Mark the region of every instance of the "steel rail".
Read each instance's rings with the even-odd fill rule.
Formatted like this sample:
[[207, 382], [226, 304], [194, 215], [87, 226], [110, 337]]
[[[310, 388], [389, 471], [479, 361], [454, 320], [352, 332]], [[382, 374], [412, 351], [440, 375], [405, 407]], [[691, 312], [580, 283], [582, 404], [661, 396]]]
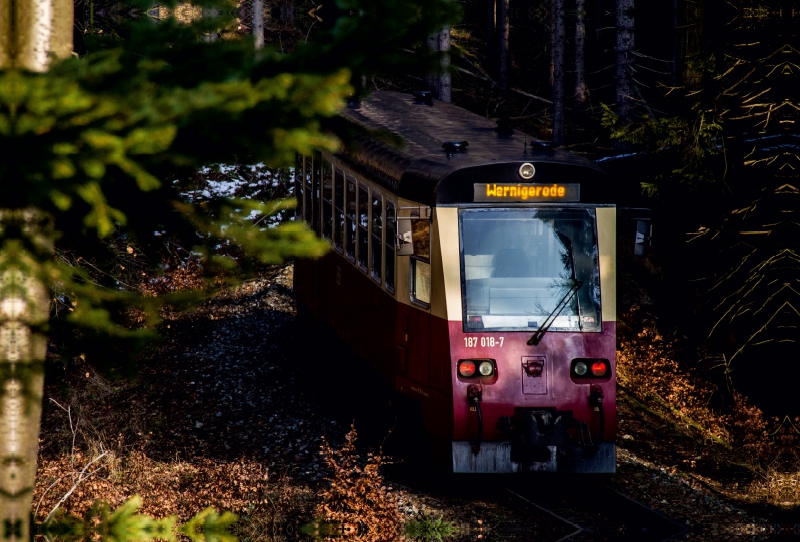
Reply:
[[[638, 523], [644, 523], [647, 528], [655, 528], [655, 532], [664, 531], [664, 538], [660, 538], [657, 542], [668, 542], [691, 532], [691, 528], [674, 520], [665, 514], [649, 507], [614, 489], [603, 484], [587, 481], [587, 489], [596, 495], [604, 493], [599, 501], [603, 502], [605, 506], [622, 512], [622, 518], [636, 517]], [[555, 518], [574, 529], [573, 531], [552, 542], [566, 542], [574, 539], [579, 534], [593, 530], [591, 525], [580, 525], [544, 506], [534, 501], [532, 497], [523, 496], [518, 492], [504, 486], [505, 491], [529, 505]], [[620, 505], [614, 504], [615, 500]], [[634, 512], [629, 511], [633, 508]]]

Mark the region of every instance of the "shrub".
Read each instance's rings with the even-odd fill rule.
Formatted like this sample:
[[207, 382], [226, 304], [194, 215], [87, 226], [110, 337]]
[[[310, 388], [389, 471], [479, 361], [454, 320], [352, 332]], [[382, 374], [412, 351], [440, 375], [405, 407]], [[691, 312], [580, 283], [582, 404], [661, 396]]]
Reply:
[[342, 531], [349, 534], [348, 539], [360, 542], [374, 542], [399, 539], [403, 533], [403, 517], [399, 510], [397, 497], [387, 488], [379, 471], [380, 467], [388, 462], [381, 449], [376, 453], [368, 453], [365, 462], [357, 452], [355, 444], [357, 437], [356, 429], [352, 426], [345, 438], [345, 444], [340, 450], [334, 450], [324, 438], [321, 453], [331, 472], [329, 479], [330, 485], [321, 492], [321, 503], [318, 507], [317, 514], [323, 522], [335, 523]]

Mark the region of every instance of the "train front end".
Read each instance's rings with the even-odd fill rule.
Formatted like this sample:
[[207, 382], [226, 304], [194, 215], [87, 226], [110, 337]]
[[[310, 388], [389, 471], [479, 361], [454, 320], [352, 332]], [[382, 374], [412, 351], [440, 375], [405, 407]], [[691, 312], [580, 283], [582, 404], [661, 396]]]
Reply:
[[446, 294], [452, 377], [452, 467], [454, 472], [502, 473], [535, 471], [604, 473], [615, 472], [616, 395], [615, 384], [615, 268], [616, 210], [613, 205], [582, 202], [580, 183], [552, 182], [552, 174], [546, 183], [474, 182], [472, 197], [437, 206], [436, 213]]

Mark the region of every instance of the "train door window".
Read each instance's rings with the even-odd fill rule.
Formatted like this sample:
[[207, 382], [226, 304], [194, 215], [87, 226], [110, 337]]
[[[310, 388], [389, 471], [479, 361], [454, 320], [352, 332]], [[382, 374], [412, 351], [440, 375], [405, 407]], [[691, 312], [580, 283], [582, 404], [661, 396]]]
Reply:
[[344, 210], [345, 190], [344, 173], [340, 170], [336, 169], [334, 175], [334, 215], [333, 234], [334, 246], [340, 253], [343, 249], [344, 244], [345, 218]]
[[411, 273], [411, 300], [426, 306], [430, 305], [431, 293], [431, 275], [429, 259], [430, 251], [430, 220], [422, 219], [418, 218], [412, 220], [412, 240], [414, 247], [414, 256], [410, 257]]
[[430, 245], [430, 221], [426, 219], [421, 219], [417, 217], [412, 217], [412, 239], [414, 250], [414, 256], [429, 261]]
[[371, 210], [371, 238], [370, 269], [371, 275], [379, 284], [381, 281], [383, 246], [382, 238], [383, 232], [383, 202], [381, 196], [373, 192]]
[[304, 217], [307, 223], [313, 226], [313, 181], [312, 170], [313, 162], [311, 157], [305, 157], [305, 164], [303, 169], [304, 187]]
[[431, 296], [431, 278], [430, 263], [422, 260], [411, 257], [410, 261], [411, 267], [411, 300], [429, 307]]
[[359, 184], [358, 189], [358, 252], [357, 257], [359, 266], [363, 271], [367, 271], [369, 252], [369, 192], [366, 186]]
[[301, 154], [298, 153], [296, 157], [295, 176], [295, 195], [297, 203], [296, 210], [296, 218], [302, 221], [304, 214], [303, 212], [304, 200], [303, 192], [304, 166], [305, 157]]
[[393, 293], [395, 284], [395, 251], [396, 221], [395, 208], [392, 203], [386, 202], [385, 235], [385, 285], [387, 290]]
[[331, 163], [326, 160], [322, 164], [322, 227], [322, 234], [324, 238], [331, 239], [332, 227], [332, 211], [333, 189], [333, 167]]
[[346, 218], [346, 239], [345, 248], [348, 258], [354, 261], [356, 250], [356, 209], [357, 205], [356, 198], [356, 181], [351, 177], [347, 177]]

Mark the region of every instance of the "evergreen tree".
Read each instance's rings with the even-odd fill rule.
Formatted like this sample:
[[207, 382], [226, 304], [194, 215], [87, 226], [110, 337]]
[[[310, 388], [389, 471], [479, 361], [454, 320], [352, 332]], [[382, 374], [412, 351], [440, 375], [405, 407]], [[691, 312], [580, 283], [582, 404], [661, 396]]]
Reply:
[[[4, 27], [0, 55], [0, 308], [0, 533], [9, 541], [29, 540], [32, 490], [34, 483], [51, 291], [64, 293], [66, 322], [86, 338], [113, 338], [116, 345], [152, 339], [150, 328], [131, 331], [116, 317], [122, 307], [139, 306], [154, 322], [159, 304], [175, 301], [174, 296], [144, 298], [113, 283], [95, 282], [90, 274], [55, 257], [58, 248], [72, 250], [86, 260], [102, 260], [120, 236], [155, 258], [159, 254], [153, 231], [194, 239], [194, 252], [203, 255], [205, 273], [218, 275], [239, 267], [230, 257], [215, 253], [214, 246], [233, 241], [260, 262], [277, 262], [289, 256], [319, 256], [326, 248], [303, 224], [292, 223], [272, 228], [259, 228], [248, 218], [254, 213], [268, 216], [291, 204], [230, 199], [196, 207], [181, 200], [174, 182], [202, 165], [229, 161], [235, 156], [274, 164], [289, 163], [296, 154], [338, 147], [333, 117], [364, 74], [403, 68], [401, 49], [411, 47], [455, 18], [454, 3], [442, 1], [338, 0], [340, 16], [332, 28], [288, 55], [265, 49], [257, 53], [252, 39], [234, 41], [205, 39], [226, 26], [231, 6], [201, 2], [218, 15], [183, 25], [171, 18], [156, 25], [139, 20], [121, 31], [125, 39], [86, 39], [87, 55], [74, 59], [52, 20], [61, 0], [39, 0], [39, 4], [5, 1], [2, 6], [15, 22]], [[30, 40], [32, 29], [51, 40]], [[133, 0], [134, 7], [148, 9], [149, 1]], [[56, 62], [49, 53], [68, 58]]]
[[616, 52], [617, 56], [616, 69], [616, 99], [617, 115], [625, 122], [631, 122], [632, 97], [633, 93], [632, 68], [634, 56], [634, 0], [616, 0], [616, 25], [617, 29], [616, 40]]

